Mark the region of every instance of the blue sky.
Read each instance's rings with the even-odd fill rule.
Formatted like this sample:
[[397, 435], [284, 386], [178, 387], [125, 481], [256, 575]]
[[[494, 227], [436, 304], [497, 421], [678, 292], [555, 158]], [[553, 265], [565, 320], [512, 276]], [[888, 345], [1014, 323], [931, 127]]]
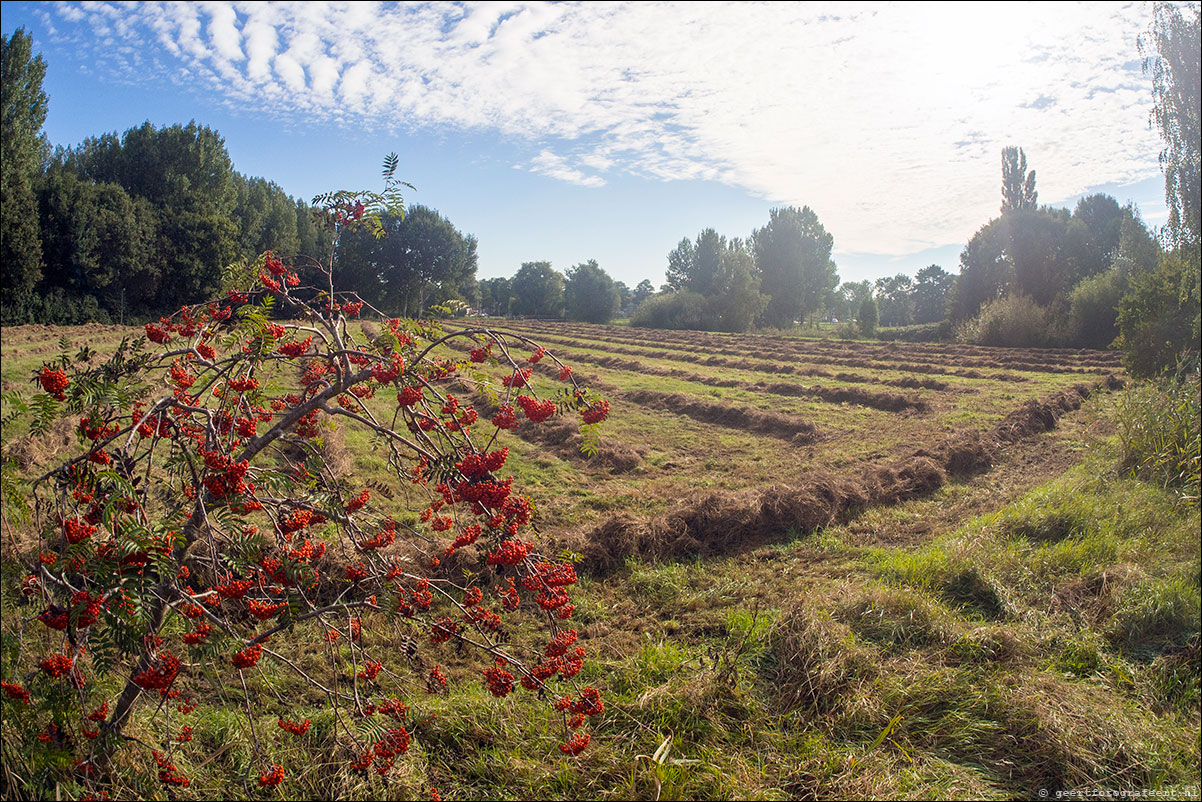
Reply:
[[933, 262], [955, 272], [963, 244], [1000, 206], [1000, 150], [1009, 144], [1024, 147], [1042, 203], [1072, 206], [1084, 193], [1100, 191], [1137, 203], [1149, 226], [1166, 220], [1157, 134], [1148, 127], [1152, 83], [1141, 71], [1137, 40], [1152, 12], [1146, 3], [927, 4], [371, 3], [347, 3], [2, 3], [3, 33], [24, 25], [48, 64], [46, 134], [56, 146], [139, 125], [198, 121], [222, 133], [237, 170], [268, 178], [305, 200], [329, 189], [377, 189], [383, 155], [399, 153], [401, 176], [417, 187], [408, 200], [430, 206], [479, 239], [480, 277], [512, 275], [523, 261], [548, 259], [561, 271], [590, 258], [631, 287], [645, 277], [661, 284], [667, 252], [707, 226], [729, 236], [747, 237], [776, 205], [810, 205], [833, 236], [840, 277], [849, 281], [915, 271]]

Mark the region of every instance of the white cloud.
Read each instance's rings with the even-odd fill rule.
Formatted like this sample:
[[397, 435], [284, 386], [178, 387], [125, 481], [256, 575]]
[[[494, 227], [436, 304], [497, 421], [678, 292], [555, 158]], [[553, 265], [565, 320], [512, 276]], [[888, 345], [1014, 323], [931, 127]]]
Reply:
[[581, 171], [570, 166], [566, 159], [548, 150], [543, 150], [530, 161], [530, 171], [570, 183], [586, 187], [599, 187], [607, 184], [604, 179], [594, 175], [588, 175]]
[[1100, 184], [1129, 184], [1157, 174], [1158, 140], [1147, 124], [1152, 93], [1139, 68], [1136, 36], [1146, 27], [1148, 8], [1133, 4], [747, 4], [491, 3], [382, 5], [373, 3], [152, 3], [125, 5], [92, 2], [60, 4], [58, 18], [79, 28], [122, 21], [110, 34], [136, 39], [139, 26], [191, 81], [216, 88], [229, 103], [285, 115], [319, 114], [364, 125], [480, 129], [529, 144], [527, 170], [583, 186], [602, 186], [605, 174], [628, 173], [661, 180], [700, 178], [730, 183], [773, 202], [811, 205], [844, 251], [895, 253], [963, 241], [999, 207], [1000, 148], [1012, 144], [1024, 147], [1044, 202], [1067, 198]]

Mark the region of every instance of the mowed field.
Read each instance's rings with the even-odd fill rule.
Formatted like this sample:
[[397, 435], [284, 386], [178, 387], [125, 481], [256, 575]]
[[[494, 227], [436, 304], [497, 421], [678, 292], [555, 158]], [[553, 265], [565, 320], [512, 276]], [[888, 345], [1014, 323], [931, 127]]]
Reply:
[[987, 472], [1003, 447], [1053, 427], [1060, 414], [1077, 409], [1094, 391], [1119, 386], [1121, 369], [1117, 354], [1091, 351], [999, 349], [952, 345], [858, 342], [649, 330], [564, 323], [497, 321], [497, 325], [535, 338], [613, 403], [599, 455], [583, 459], [570, 424], [549, 431], [527, 424], [517, 431], [527, 441], [518, 451], [552, 487], [542, 496], [545, 525], [554, 533], [575, 533], [573, 541], [595, 568], [609, 568], [631, 555], [685, 558], [726, 553], [813, 530], [870, 508], [931, 492], [950, 480]]
[[[441, 654], [453, 683], [445, 698], [407, 692], [421, 715], [413, 746], [385, 784], [347, 770], [347, 755], [313, 692], [281, 665], [265, 661], [252, 681], [263, 702], [254, 712], [261, 732], [294, 707], [315, 722], [309, 741], [279, 743], [277, 757], [291, 769], [279, 792], [286, 798], [426, 798], [432, 786], [446, 799], [1063, 798], [1064, 792], [1199, 797], [1199, 514], [1172, 493], [1129, 477], [1114, 448], [1115, 411], [1125, 394], [1119, 358], [1110, 352], [1010, 349], [659, 331], [565, 323], [469, 319], [446, 323], [448, 329], [497, 327], [529, 336], [612, 402], [598, 453], [585, 456], [572, 418], [522, 425], [510, 436], [507, 469], [536, 504], [538, 528], [550, 554], [562, 549], [577, 555], [581, 576], [574, 622], [591, 657], [579, 679], [602, 690], [607, 710], [594, 721], [592, 746], [576, 760], [562, 756], [543, 701], [524, 694], [493, 700], [466, 655]], [[196, 748], [176, 760], [194, 782], [178, 799], [237, 795], [256, 757], [245, 710], [196, 683], [190, 689], [204, 699], [193, 723]], [[138, 329], [21, 327], [2, 332], [3, 389], [33, 390], [27, 382], [43, 361], [86, 344], [103, 352]], [[388, 488], [383, 459], [349, 430], [331, 438], [330, 459], [369, 485]], [[73, 439], [68, 424], [60, 433], [19, 439], [7, 449], [29, 468], [63, 453]], [[486, 395], [462, 381], [447, 388], [487, 412]], [[544, 358], [534, 390], [555, 389], [557, 371]], [[164, 796], [153, 780], [131, 780], [127, 792]], [[304, 662], [320, 650], [300, 642], [286, 656]], [[153, 739], [147, 709], [131, 733]]]

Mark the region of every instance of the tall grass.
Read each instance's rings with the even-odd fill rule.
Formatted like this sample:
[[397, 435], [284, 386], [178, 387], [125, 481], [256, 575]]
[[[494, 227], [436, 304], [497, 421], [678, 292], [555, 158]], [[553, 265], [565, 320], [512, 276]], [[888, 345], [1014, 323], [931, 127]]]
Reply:
[[1123, 465], [1141, 478], [1176, 490], [1186, 503], [1195, 506], [1199, 503], [1201, 455], [1200, 426], [1202, 419], [1201, 387], [1198, 370], [1196, 365], [1192, 373], [1140, 384], [1120, 396], [1116, 403], [1115, 418], [1122, 450]]

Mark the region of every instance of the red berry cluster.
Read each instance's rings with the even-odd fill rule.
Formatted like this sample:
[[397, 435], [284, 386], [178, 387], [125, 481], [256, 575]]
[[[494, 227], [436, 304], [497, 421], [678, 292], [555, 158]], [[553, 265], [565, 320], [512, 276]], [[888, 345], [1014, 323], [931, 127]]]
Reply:
[[285, 775], [284, 768], [278, 764], [273, 764], [268, 771], [260, 775], [258, 782], [261, 787], [277, 787], [283, 780]]
[[174, 682], [182, 665], [178, 657], [168, 652], [164, 652], [149, 666], [143, 671], [135, 675], [132, 680], [137, 685], [146, 690], [156, 689], [165, 694]]
[[585, 424], [595, 424], [603, 421], [608, 417], [610, 410], [610, 404], [608, 400], [602, 400], [594, 403], [580, 412], [582, 420]]
[[49, 365], [44, 365], [38, 376], [38, 380], [43, 389], [50, 395], [60, 401], [65, 400], [65, 392], [69, 385], [69, 381], [64, 371], [58, 368], [54, 368]]
[[22, 702], [28, 705], [30, 701], [30, 695], [29, 691], [19, 684], [3, 681], [0, 686], [7, 696]]
[[252, 667], [257, 664], [261, 656], [263, 647], [260, 642], [236, 652], [231, 658], [231, 662], [236, 668], [240, 670]]
[[180, 773], [175, 764], [171, 762], [163, 755], [157, 751], [153, 751], [153, 755], [159, 767], [158, 775], [161, 782], [168, 785], [172, 785], [182, 787], [186, 787], [190, 785], [190, 779]]
[[69, 544], [77, 544], [82, 542], [98, 531], [96, 526], [86, 523], [75, 517], [63, 521], [64, 536]]
[[296, 736], [301, 736], [308, 732], [311, 724], [311, 719], [306, 719], [302, 722], [296, 722], [279, 719], [278, 726], [282, 729]]
[[506, 696], [513, 690], [514, 684], [514, 676], [510, 672], [498, 667], [491, 667], [481, 671], [484, 677], [489, 691], [495, 697], [502, 698]]
[[519, 395], [516, 400], [519, 405], [528, 419], [536, 423], [543, 422], [555, 414], [557, 410], [557, 406], [549, 400], [538, 401], [528, 396], [523, 395]]
[[67, 674], [72, 671], [74, 661], [71, 657], [65, 654], [55, 654], [40, 661], [39, 665], [44, 672], [50, 676], [56, 678]]

